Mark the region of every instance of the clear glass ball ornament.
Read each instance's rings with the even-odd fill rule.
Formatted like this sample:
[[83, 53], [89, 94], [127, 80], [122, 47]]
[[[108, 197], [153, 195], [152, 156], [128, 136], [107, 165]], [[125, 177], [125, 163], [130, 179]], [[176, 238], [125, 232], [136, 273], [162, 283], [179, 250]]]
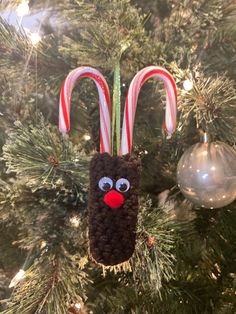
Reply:
[[193, 203], [202, 207], [211, 208], [221, 208], [233, 202], [236, 198], [236, 153], [234, 149], [225, 143], [219, 141], [215, 142], [210, 142], [198, 143], [189, 148], [183, 155], [178, 163], [177, 172], [177, 179], [179, 188], [186, 198], [193, 202]]

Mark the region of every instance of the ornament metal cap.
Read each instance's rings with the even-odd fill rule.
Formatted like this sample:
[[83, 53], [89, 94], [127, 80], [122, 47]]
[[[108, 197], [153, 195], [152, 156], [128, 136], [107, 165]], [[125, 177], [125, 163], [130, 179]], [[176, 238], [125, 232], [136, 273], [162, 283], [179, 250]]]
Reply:
[[208, 133], [204, 131], [203, 132], [201, 135], [201, 142], [204, 143], [209, 143], [210, 141], [210, 137]]
[[204, 143], [208, 143], [209, 141], [209, 137], [207, 133], [205, 132], [203, 135], [203, 141]]

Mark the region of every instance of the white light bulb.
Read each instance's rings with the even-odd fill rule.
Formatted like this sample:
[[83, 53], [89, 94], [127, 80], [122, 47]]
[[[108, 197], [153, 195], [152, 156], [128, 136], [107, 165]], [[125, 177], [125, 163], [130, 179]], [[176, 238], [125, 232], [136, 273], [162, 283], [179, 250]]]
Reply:
[[192, 90], [193, 86], [193, 82], [187, 79], [187, 81], [186, 79], [183, 83], [183, 87], [185, 91], [189, 91]]
[[25, 274], [25, 271], [22, 269], [19, 270], [19, 271], [11, 281], [9, 287], [10, 288], [15, 287], [18, 283], [20, 281], [24, 278]]
[[89, 141], [91, 138], [91, 136], [87, 134], [86, 133], [83, 137], [83, 138], [85, 141]]
[[77, 309], [81, 309], [81, 305], [77, 303], [75, 305], [76, 310]]
[[33, 46], [36, 46], [41, 40], [41, 36], [37, 33], [31, 33], [29, 36], [29, 37], [31, 41]]
[[75, 227], [78, 228], [80, 224], [80, 220], [79, 217], [74, 216], [70, 218], [70, 222], [74, 228]]
[[46, 247], [47, 243], [46, 241], [42, 241], [41, 244], [40, 248], [42, 249]]
[[20, 17], [22, 17], [28, 14], [29, 12], [29, 8], [28, 1], [24, 1], [20, 4], [19, 4], [16, 10], [17, 15]]

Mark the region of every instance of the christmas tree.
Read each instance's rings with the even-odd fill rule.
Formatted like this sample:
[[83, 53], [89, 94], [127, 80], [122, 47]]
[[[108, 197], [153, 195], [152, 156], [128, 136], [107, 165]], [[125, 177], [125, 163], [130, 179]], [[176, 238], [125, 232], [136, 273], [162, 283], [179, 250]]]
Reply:
[[[236, 170], [234, 145], [236, 141], [236, 1], [202, 0], [198, 1], [154, 0], [146, 1], [117, 0], [11, 1], [5, 0], [0, 3], [0, 122], [1, 170], [0, 189], [0, 301], [0, 312], [7, 314], [64, 314], [68, 313], [167, 314], [228, 314], [236, 312], [235, 226]], [[163, 81], [150, 79], [142, 88], [139, 95], [135, 121], [132, 155], [140, 159], [142, 164], [135, 251], [124, 267], [105, 267], [90, 257], [88, 229], [92, 219], [88, 219], [89, 193], [89, 163], [100, 146], [99, 127], [100, 123], [97, 88], [89, 78], [82, 78], [72, 91], [70, 114], [71, 131], [65, 137], [58, 129], [59, 100], [62, 83], [71, 71], [81, 66], [96, 68], [102, 73], [108, 84], [112, 101], [112, 146], [114, 153], [118, 155], [125, 100], [129, 86], [136, 73], [150, 65], [160, 66], [172, 74], [177, 86], [178, 119], [175, 133], [168, 139], [163, 129], [163, 113], [167, 106]], [[197, 148], [201, 149], [207, 145], [209, 151], [203, 150], [202, 155], [210, 155], [209, 172], [201, 173]], [[200, 172], [203, 186], [199, 197], [192, 188], [184, 187], [185, 182], [192, 184]], [[218, 183], [209, 196], [210, 174]], [[195, 143], [194, 150], [179, 164], [180, 157]], [[195, 163], [189, 165], [187, 172], [182, 169], [191, 161], [196, 157]], [[214, 144], [206, 143], [206, 133]], [[197, 145], [204, 134], [205, 143]], [[212, 166], [212, 159], [219, 163]], [[224, 178], [218, 169], [223, 169]]]

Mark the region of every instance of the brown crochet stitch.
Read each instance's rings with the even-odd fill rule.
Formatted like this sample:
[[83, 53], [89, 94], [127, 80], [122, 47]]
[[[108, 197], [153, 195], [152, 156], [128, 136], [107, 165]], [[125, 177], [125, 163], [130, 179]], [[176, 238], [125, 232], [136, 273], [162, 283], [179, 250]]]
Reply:
[[[140, 171], [140, 161], [132, 156], [126, 155], [122, 157], [116, 156], [111, 156], [107, 153], [102, 154], [98, 153], [92, 159], [90, 163], [90, 180], [89, 203], [89, 231], [90, 253], [95, 261], [106, 266], [116, 265], [128, 260], [134, 252], [136, 236], [136, 229], [138, 210], [138, 202]], [[113, 183], [112, 191], [116, 191], [123, 195], [124, 201], [122, 205], [118, 208], [112, 208], [105, 203], [104, 196], [110, 191], [102, 191], [99, 187], [99, 180], [104, 177], [109, 177]], [[130, 187], [128, 191], [120, 193], [116, 188], [116, 183], [120, 178], [124, 178], [129, 181]]]

